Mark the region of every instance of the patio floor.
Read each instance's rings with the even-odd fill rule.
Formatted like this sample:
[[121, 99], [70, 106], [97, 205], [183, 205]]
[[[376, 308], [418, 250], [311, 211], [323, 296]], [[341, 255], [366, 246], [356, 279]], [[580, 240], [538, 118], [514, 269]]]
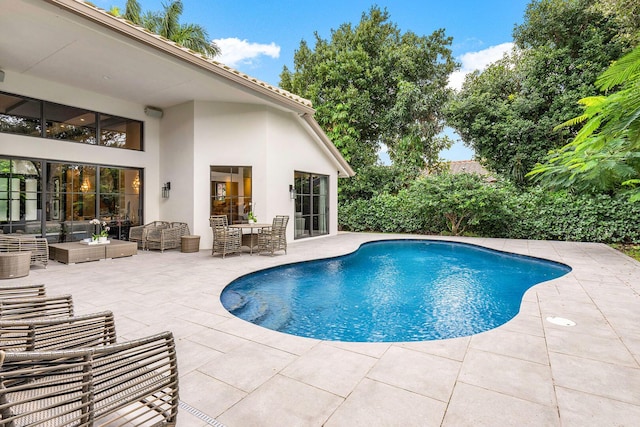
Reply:
[[[274, 265], [350, 253], [365, 241], [401, 237], [427, 238], [423, 236], [341, 233], [336, 237], [290, 242], [288, 255], [211, 257], [209, 249], [194, 253], [141, 251], [134, 257], [67, 265], [51, 261], [48, 268], [32, 267], [29, 277], [7, 281], [2, 284], [46, 283], [49, 295], [73, 293], [77, 315], [108, 309], [115, 313], [119, 340], [132, 339], [171, 329], [176, 337], [179, 364], [181, 405], [177, 426], [421, 426], [576, 426], [637, 425], [640, 418], [640, 263], [602, 244], [470, 238], [429, 238], [462, 241], [491, 248], [555, 260], [570, 265], [574, 270], [564, 277], [535, 286], [526, 293], [519, 315], [499, 328], [470, 337], [417, 343], [341, 343], [302, 338], [271, 331], [233, 317], [220, 305], [219, 294], [226, 284], [240, 275]], [[544, 320], [551, 315], [575, 320], [575, 327], [557, 326]]]

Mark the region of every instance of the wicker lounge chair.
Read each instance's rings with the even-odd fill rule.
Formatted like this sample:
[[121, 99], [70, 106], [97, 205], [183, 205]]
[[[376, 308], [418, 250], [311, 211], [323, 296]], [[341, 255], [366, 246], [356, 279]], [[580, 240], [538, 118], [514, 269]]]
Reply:
[[72, 295], [62, 295], [62, 296], [28, 298], [20, 298], [0, 299], [0, 320], [31, 319], [45, 317], [55, 318], [58, 317], [69, 317], [74, 315]]
[[46, 296], [46, 290], [44, 284], [31, 284], [27, 285], [14, 285], [0, 286], [0, 299], [21, 298], [25, 298], [42, 297]]
[[49, 259], [49, 250], [47, 238], [24, 236], [4, 235], [0, 235], [0, 252], [20, 252], [31, 251], [31, 256], [30, 263], [32, 265], [36, 263], [41, 263], [46, 269]]
[[166, 249], [170, 249], [179, 248], [181, 245], [181, 236], [189, 234], [189, 229], [187, 223], [177, 222], [173, 222], [166, 228], [159, 228], [157, 227], [148, 229], [146, 236], [145, 247], [148, 249], [158, 249], [162, 252]]
[[154, 336], [122, 343], [81, 349], [52, 351], [8, 352], [0, 351], [0, 407], [1, 423], [11, 426], [31, 425], [76, 426], [107, 425], [111, 426], [154, 425], [175, 425], [178, 411], [178, 378], [175, 345], [171, 332], [165, 332]]
[[286, 229], [289, 217], [280, 215], [274, 218], [271, 227], [261, 229], [258, 235], [258, 252], [269, 252], [273, 257], [274, 251], [283, 250], [287, 253]]
[[212, 257], [216, 252], [222, 254], [222, 258], [224, 258], [226, 254], [240, 252], [241, 248], [241, 230], [237, 229], [232, 229], [228, 227], [227, 215], [215, 215], [210, 217], [210, 225], [212, 229], [213, 237]]
[[116, 340], [115, 324], [113, 313], [108, 311], [86, 315], [60, 318], [46, 318], [11, 320], [0, 319], [0, 350], [9, 351], [30, 351], [63, 350], [114, 344]]
[[133, 242], [137, 242], [139, 248], [146, 249], [147, 236], [150, 231], [159, 229], [168, 228], [170, 227], [170, 223], [165, 221], [155, 221], [144, 225], [131, 227], [129, 230], [129, 241]]

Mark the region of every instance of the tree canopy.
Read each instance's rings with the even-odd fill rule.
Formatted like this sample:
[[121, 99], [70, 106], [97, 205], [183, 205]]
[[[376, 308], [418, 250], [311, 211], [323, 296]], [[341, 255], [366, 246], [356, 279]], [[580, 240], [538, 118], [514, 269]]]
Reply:
[[388, 11], [373, 6], [368, 13], [363, 13], [357, 26], [347, 23], [332, 31], [329, 41], [316, 34], [313, 49], [303, 40], [295, 53], [293, 72], [285, 66], [281, 74], [281, 87], [311, 100], [316, 110], [316, 118], [327, 134], [356, 171], [375, 165], [380, 144], [387, 145], [391, 158], [405, 176], [416, 176], [419, 171], [437, 164], [439, 152], [449, 144], [448, 140], [437, 137], [443, 127], [442, 107], [449, 96], [447, 87], [448, 75], [457, 67], [449, 49], [452, 39], [446, 36], [444, 30], [438, 30], [427, 36], [419, 36], [411, 32], [402, 33], [394, 23], [390, 22]]
[[[205, 28], [197, 24], [181, 24], [179, 21], [183, 11], [183, 5], [181, 0], [174, 0], [168, 3], [163, 3], [163, 10], [154, 12], [152, 11], [143, 12], [140, 3], [136, 0], [127, 0], [124, 14], [122, 16], [124, 18], [172, 41], [196, 52], [212, 57], [220, 54], [220, 49], [214, 42], [210, 40], [207, 32]], [[109, 12], [120, 17], [120, 12], [117, 7], [113, 7]]]
[[632, 201], [640, 201], [640, 46], [613, 64], [597, 79], [596, 86], [603, 92], [616, 88], [620, 89], [606, 96], [594, 96], [581, 99], [580, 103], [584, 108], [583, 114], [562, 124], [560, 128], [584, 123], [574, 140], [558, 150], [551, 151], [544, 164], [539, 165], [529, 174], [540, 179], [544, 185], [555, 188], [571, 188], [584, 191], [615, 191], [630, 187]]
[[454, 128], [488, 168], [503, 175], [512, 177], [517, 183], [525, 183], [524, 175], [552, 149], [563, 146], [574, 137], [577, 131], [576, 127], [565, 127], [554, 131], [555, 125], [581, 113], [576, 101], [589, 94], [598, 75], [628, 48], [628, 40], [619, 36], [619, 22], [592, 6], [592, 0], [534, 0], [528, 5], [523, 24], [514, 29], [515, 50], [482, 72], [476, 72], [467, 77], [461, 91], [455, 95], [448, 107], [448, 124]]

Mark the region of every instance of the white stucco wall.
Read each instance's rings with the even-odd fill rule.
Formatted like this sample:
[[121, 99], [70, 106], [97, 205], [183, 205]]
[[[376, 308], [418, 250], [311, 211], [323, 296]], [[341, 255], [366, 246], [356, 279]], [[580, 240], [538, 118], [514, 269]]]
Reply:
[[170, 181], [171, 187], [169, 198], [158, 197], [160, 212], [158, 218], [148, 218], [147, 222], [156, 220], [175, 221], [188, 223], [190, 231], [194, 233], [195, 220], [194, 211], [194, 190], [196, 178], [194, 171], [195, 158], [194, 153], [194, 102], [189, 102], [163, 110], [164, 114], [160, 126], [160, 166], [159, 170], [160, 182], [160, 187]]
[[160, 184], [159, 179], [159, 120], [147, 117], [144, 113], [144, 106], [110, 97], [105, 95], [30, 77], [5, 70], [5, 81], [0, 84], [0, 91], [120, 116], [144, 121], [144, 151], [137, 151], [89, 145], [80, 143], [0, 133], [0, 155], [84, 163], [144, 168], [144, 211], [145, 219], [158, 217], [159, 213]]
[[[208, 220], [210, 213], [210, 166], [252, 166], [252, 198], [257, 207], [256, 212], [259, 222], [270, 222], [276, 214], [289, 215], [290, 219], [287, 229], [289, 242], [294, 238], [294, 201], [290, 199], [288, 189], [294, 182], [294, 170], [328, 175], [330, 179], [330, 201], [331, 207], [329, 232], [334, 235], [337, 231], [337, 170], [334, 162], [310, 135], [294, 114], [256, 105], [206, 102], [194, 102], [193, 189], [193, 223], [192, 232], [201, 236], [201, 249], [211, 248], [212, 238]], [[161, 159], [170, 157], [171, 151], [165, 152], [165, 148], [178, 145], [162, 143]]]

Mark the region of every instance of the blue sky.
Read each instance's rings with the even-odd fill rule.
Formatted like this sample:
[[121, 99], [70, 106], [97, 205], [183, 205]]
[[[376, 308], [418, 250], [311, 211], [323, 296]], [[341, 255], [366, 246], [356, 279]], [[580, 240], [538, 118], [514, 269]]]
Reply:
[[[514, 25], [521, 23], [529, 0], [393, 0], [376, 2], [360, 0], [326, 0], [318, 2], [283, 0], [259, 1], [255, 0], [233, 1], [198, 0], [183, 0], [184, 9], [181, 22], [197, 23], [206, 28], [210, 36], [222, 49], [223, 56], [216, 59], [243, 72], [273, 85], [279, 84], [279, 75], [284, 65], [293, 70], [293, 55], [303, 38], [313, 47], [315, 31], [323, 38], [328, 39], [332, 30], [347, 22], [357, 25], [363, 12], [368, 12], [373, 4], [387, 9], [391, 19], [403, 32], [412, 31], [419, 35], [428, 35], [440, 28], [444, 28], [447, 35], [453, 37], [452, 52], [462, 65], [461, 71], [452, 77], [451, 85], [456, 87], [461, 84], [464, 73], [485, 67], [488, 63], [500, 58], [510, 47]], [[473, 152], [459, 143], [442, 155], [449, 160], [463, 160], [471, 158]], [[161, 11], [163, 0], [139, 0], [143, 10]], [[108, 9], [112, 6], [118, 6], [124, 11], [125, 0], [92, 0], [100, 7]]]

